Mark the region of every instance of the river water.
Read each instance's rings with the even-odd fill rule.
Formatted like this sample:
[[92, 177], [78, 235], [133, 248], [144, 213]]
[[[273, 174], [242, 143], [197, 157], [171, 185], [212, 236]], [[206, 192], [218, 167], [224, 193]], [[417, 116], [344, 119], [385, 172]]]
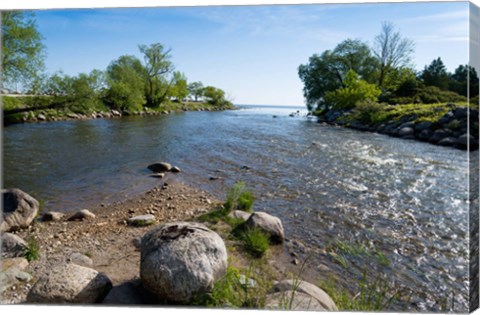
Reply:
[[[398, 298], [388, 309], [395, 310], [430, 311], [451, 310], [466, 313], [468, 302], [468, 203], [467, 186], [468, 156], [464, 151], [319, 124], [304, 117], [288, 117], [289, 113], [303, 108], [286, 108], [251, 106], [232, 111], [218, 112], [190, 112], [159, 116], [23, 124], [9, 126], [3, 129], [3, 187], [18, 187], [41, 200], [47, 210], [70, 211], [110, 202], [142, 192], [159, 183], [157, 179], [150, 177], [146, 166], [156, 161], [169, 161], [184, 171], [175, 178], [206, 190], [223, 199], [228, 187], [241, 179], [253, 190], [256, 198], [255, 209], [266, 211], [282, 218], [288, 238], [301, 240], [314, 253], [313, 262], [326, 266], [329, 274], [336, 275], [352, 289], [365, 272], [372, 283], [376, 279], [400, 292]], [[366, 249], [353, 254], [348, 248]], [[210, 181], [209, 176], [219, 176], [220, 180]], [[316, 249], [337, 253], [332, 255]]]

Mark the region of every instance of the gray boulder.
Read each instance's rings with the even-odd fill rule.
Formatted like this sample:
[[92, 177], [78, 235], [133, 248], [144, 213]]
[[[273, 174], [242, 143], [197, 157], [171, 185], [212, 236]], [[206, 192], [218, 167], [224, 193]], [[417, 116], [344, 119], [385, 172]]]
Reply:
[[415, 130], [419, 132], [424, 131], [422, 130], [430, 129], [433, 125], [433, 123], [432, 122], [424, 121], [425, 122], [421, 122], [416, 125], [415, 126]]
[[242, 219], [246, 222], [252, 213], [247, 212], [245, 211], [239, 210], [235, 210], [228, 214], [229, 217], [237, 219]]
[[[295, 292], [295, 295], [300, 293], [308, 296], [314, 299], [322, 308], [317, 310], [335, 311], [339, 311], [338, 310], [334, 302], [328, 294], [324, 291], [318, 287], [312, 284], [302, 280], [284, 280], [275, 284], [269, 291], [270, 294], [288, 292]], [[305, 296], [299, 296], [303, 299]], [[286, 296], [291, 297], [291, 294]]]
[[7, 258], [2, 260], [0, 275], [0, 293], [4, 293], [3, 292], [19, 282], [19, 281], [26, 282], [31, 280], [31, 275], [23, 271], [28, 265], [28, 261], [24, 258]]
[[401, 137], [410, 136], [414, 134], [414, 129], [411, 127], [403, 127], [399, 130], [398, 135]]
[[431, 142], [436, 143], [445, 138], [449, 136], [451, 134], [445, 130], [439, 129], [434, 132], [430, 139]]
[[[465, 149], [467, 148], [469, 142], [470, 142], [470, 146], [474, 146], [475, 142], [475, 138], [472, 135], [468, 134], [463, 134], [459, 136], [456, 141], [456, 146], [460, 148]], [[478, 140], [477, 141], [478, 143]]]
[[223, 241], [220, 236], [200, 223], [177, 222], [160, 225], [145, 234], [142, 239], [141, 250], [140, 276], [143, 286], [153, 293], [159, 299], [184, 304], [191, 302], [195, 298], [212, 290], [213, 284], [225, 274], [227, 266], [227, 252]]
[[64, 214], [63, 213], [50, 211], [44, 214], [43, 213], [42, 220], [45, 221], [60, 221], [64, 216]]
[[80, 253], [76, 252], [74, 254], [73, 252], [67, 260], [67, 262], [75, 264], [80, 266], [89, 267], [89, 268], [93, 266], [93, 260], [89, 257]]
[[457, 143], [457, 139], [453, 137], [446, 137], [438, 142], [437, 145], [444, 146], [453, 146]]
[[246, 222], [246, 226], [252, 228], [258, 228], [263, 231], [267, 233], [270, 237], [270, 242], [274, 244], [279, 244], [283, 242], [285, 238], [284, 231], [281, 220], [277, 217], [276, 217], [264, 212], [254, 212], [250, 216]]
[[137, 279], [137, 280], [128, 281], [121, 284], [113, 287], [103, 301], [102, 304], [117, 305], [133, 305], [154, 304], [154, 298], [151, 297], [149, 292], [141, 286], [141, 281]]
[[17, 230], [21, 228], [25, 228], [30, 225], [37, 215], [39, 210], [39, 202], [28, 194], [19, 189], [13, 188], [15, 189], [6, 189], [2, 190], [3, 196], [3, 212], [2, 216], [3, 220], [0, 224], [0, 232], [7, 232]]
[[106, 275], [89, 268], [80, 266], [73, 264], [61, 264], [52, 268], [48, 274], [40, 278], [33, 286], [27, 296], [27, 303], [46, 303], [63, 304], [68, 303], [89, 304], [101, 302], [108, 293], [112, 287], [112, 282]]
[[9, 233], [4, 233], [1, 237], [1, 258], [7, 258], [22, 257], [25, 253], [28, 248], [27, 242], [20, 237], [16, 235]]
[[173, 166], [170, 171], [173, 173], [177, 173], [181, 172], [181, 169], [177, 166]]
[[159, 163], [155, 163], [148, 166], [148, 169], [152, 171], [153, 172], [158, 173], [167, 172], [171, 170], [172, 168], [171, 164], [165, 162], [161, 162]]

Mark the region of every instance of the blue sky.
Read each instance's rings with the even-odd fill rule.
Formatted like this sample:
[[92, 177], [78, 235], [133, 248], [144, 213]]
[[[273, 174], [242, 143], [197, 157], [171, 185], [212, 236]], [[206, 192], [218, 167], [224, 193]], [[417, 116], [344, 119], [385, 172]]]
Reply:
[[104, 70], [111, 61], [125, 54], [140, 55], [137, 45], [159, 42], [171, 50], [176, 69], [185, 73], [189, 81], [201, 81], [206, 85], [213, 85], [224, 89], [237, 104], [299, 105], [304, 103], [302, 93], [302, 84], [297, 75], [297, 66], [308, 61], [309, 55], [333, 48], [344, 39], [355, 38], [371, 43], [380, 30], [382, 21], [392, 21], [403, 35], [414, 40], [417, 46], [412, 60], [418, 71], [435, 58], [441, 57], [449, 70], [453, 71], [457, 66], [468, 62], [468, 2], [436, 3], [335, 4], [263, 6], [207, 7], [57, 10], [37, 11], [37, 23], [47, 48], [46, 70], [51, 73], [60, 70], [72, 75], [96, 69]]

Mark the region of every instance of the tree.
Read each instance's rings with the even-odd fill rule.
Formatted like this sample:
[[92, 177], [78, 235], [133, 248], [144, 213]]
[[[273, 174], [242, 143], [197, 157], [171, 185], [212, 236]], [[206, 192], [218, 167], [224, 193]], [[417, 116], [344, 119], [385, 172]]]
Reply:
[[43, 69], [45, 53], [41, 35], [38, 31], [34, 17], [34, 13], [29, 11], [4, 11], [2, 15], [1, 33], [2, 37], [2, 70], [3, 74], [2, 79], [2, 83], [13, 84], [19, 84], [23, 87], [27, 87], [39, 74]]
[[370, 84], [364, 80], [360, 79], [358, 75], [353, 70], [349, 70], [343, 83], [344, 87], [338, 89], [334, 91], [328, 91], [325, 95], [325, 102], [330, 108], [337, 109], [350, 109], [355, 107], [358, 102], [366, 101], [375, 102], [382, 91], [374, 84]]
[[319, 55], [315, 54], [309, 58], [309, 62], [304, 65], [299, 65], [298, 72], [300, 78], [304, 84], [303, 92], [307, 105], [310, 111], [319, 106], [324, 106], [324, 97], [327, 92], [335, 90], [344, 86], [344, 81], [349, 70], [352, 70], [369, 83], [375, 81], [375, 70], [377, 67], [377, 61], [372, 55], [368, 46], [364, 43], [358, 40], [347, 39], [335, 47], [333, 51], [328, 50]]
[[187, 80], [186, 75], [180, 72], [176, 71], [173, 74], [173, 82], [171, 92], [171, 97], [173, 97], [178, 101], [182, 101], [188, 96], [189, 92], [187, 86]]
[[208, 86], [204, 88], [203, 93], [204, 96], [208, 103], [215, 106], [221, 106], [225, 105], [229, 103], [229, 101], [227, 101], [225, 97], [225, 93], [223, 90], [216, 88], [212, 86]]
[[388, 22], [383, 22], [381, 33], [375, 37], [373, 47], [373, 55], [377, 58], [379, 65], [378, 85], [382, 87], [385, 79], [390, 72], [400, 67], [407, 67], [411, 60], [411, 55], [414, 51], [415, 43], [410, 39], [402, 37], [400, 33], [396, 31], [394, 25]]
[[174, 67], [170, 59], [171, 59], [170, 50], [165, 50], [162, 44], [156, 43], [149, 46], [145, 45], [139, 45], [140, 52], [144, 55], [144, 66], [145, 72], [144, 72], [147, 85], [146, 88], [146, 100], [148, 106], [159, 106], [167, 97], [169, 92], [171, 80], [167, 76], [174, 71]]
[[479, 78], [476, 71], [474, 67], [467, 65], [460, 65], [455, 69], [454, 73], [450, 76], [449, 89], [461, 95], [465, 96], [469, 96], [472, 98], [479, 94]]
[[203, 96], [203, 91], [204, 87], [202, 83], [203, 82], [193, 82], [189, 84], [188, 85], [188, 91], [190, 96], [194, 98], [195, 101], [198, 101], [199, 98]]
[[422, 81], [425, 86], [435, 86], [443, 90], [448, 90], [449, 82], [449, 76], [447, 72], [446, 68], [442, 61], [440, 57], [433, 60], [431, 64], [425, 67], [420, 77], [421, 77]]
[[110, 64], [107, 69], [107, 79], [108, 89], [106, 90], [104, 99], [106, 104], [112, 108], [124, 111], [128, 111], [141, 110], [146, 101], [145, 96], [145, 70], [142, 65], [140, 60], [133, 56], [124, 55], [111, 63]]

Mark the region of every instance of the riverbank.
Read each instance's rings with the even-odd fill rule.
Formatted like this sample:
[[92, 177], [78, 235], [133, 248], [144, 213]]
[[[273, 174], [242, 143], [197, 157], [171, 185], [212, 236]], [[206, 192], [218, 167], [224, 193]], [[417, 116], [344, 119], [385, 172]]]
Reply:
[[236, 108], [229, 104], [221, 106], [212, 105], [206, 102], [196, 102], [192, 101], [186, 102], [170, 102], [155, 108], [144, 107], [144, 109], [136, 111], [109, 109], [105, 106], [98, 106], [98, 108], [87, 108], [83, 110], [77, 110], [75, 111], [64, 106], [61, 101], [59, 105], [54, 105], [53, 102], [46, 97], [38, 97], [36, 102], [33, 97], [28, 96], [22, 97], [3, 96], [0, 98], [3, 112], [3, 119], [4, 125], [8, 125], [20, 123], [25, 123], [72, 120], [81, 120], [105, 118], [112, 118], [125, 116], [164, 115], [177, 112], [194, 111], [220, 111]]
[[[219, 207], [222, 203], [206, 192], [193, 188], [172, 180], [161, 180], [160, 184], [151, 190], [127, 200], [107, 205], [102, 204], [88, 210], [96, 217], [82, 220], [67, 220], [73, 213], [68, 212], [53, 221], [38, 219], [26, 229], [19, 230], [14, 234], [26, 240], [34, 240], [36, 248], [35, 258], [23, 270], [32, 277], [17, 282], [2, 293], [1, 298], [3, 304], [12, 304], [25, 303], [29, 291], [37, 280], [48, 275], [56, 265], [71, 262], [88, 267], [105, 274], [110, 278], [114, 289], [132, 285], [138, 286], [140, 279], [139, 270], [140, 256], [139, 243], [142, 236], [149, 230], [162, 223], [183, 221], [198, 221], [198, 217]], [[302, 273], [301, 278], [312, 279], [312, 274], [301, 267], [297, 259], [293, 260], [291, 255], [294, 247], [302, 246], [299, 241], [288, 240], [284, 246], [271, 246], [266, 256], [260, 259], [253, 259], [247, 255], [238, 242], [230, 237], [228, 226], [223, 222], [211, 223], [205, 222], [207, 226], [218, 233], [225, 242], [228, 254], [229, 270], [236, 270], [258, 282], [262, 290], [277, 281]], [[134, 226], [128, 223], [128, 219], [140, 215], [153, 215], [156, 222], [151, 226]]]
[[472, 150], [477, 150], [479, 146], [478, 132], [479, 128], [478, 120], [479, 114], [478, 109], [470, 108], [453, 104], [418, 104], [398, 105], [394, 106], [372, 103], [359, 106], [352, 110], [337, 110], [321, 111], [316, 113], [319, 123], [342, 126], [358, 130], [378, 133], [409, 140], [415, 140], [465, 150], [469, 147]]

